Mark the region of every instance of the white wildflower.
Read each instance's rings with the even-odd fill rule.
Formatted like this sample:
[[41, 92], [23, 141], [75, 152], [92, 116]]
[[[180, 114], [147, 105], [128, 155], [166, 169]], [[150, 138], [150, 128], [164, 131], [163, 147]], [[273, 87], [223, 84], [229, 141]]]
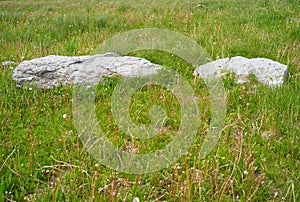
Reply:
[[133, 198], [133, 201], [131, 202], [140, 202], [139, 198], [137, 197]]

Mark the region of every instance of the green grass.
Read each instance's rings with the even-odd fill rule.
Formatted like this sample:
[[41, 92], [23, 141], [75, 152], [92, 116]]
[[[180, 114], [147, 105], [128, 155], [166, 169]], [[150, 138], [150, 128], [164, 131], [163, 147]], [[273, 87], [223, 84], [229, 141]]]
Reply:
[[[194, 68], [179, 58], [167, 53], [156, 51], [141, 51], [130, 54], [134, 56], [144, 57], [152, 62], [168, 66], [178, 71], [191, 85], [199, 97], [198, 104], [201, 115], [197, 139], [189, 152], [170, 167], [161, 171], [144, 175], [134, 175], [115, 172], [98, 163], [84, 148], [73, 125], [72, 110], [72, 87], [63, 87], [46, 90], [27, 87], [17, 88], [12, 80], [12, 67], [0, 66], [0, 201], [130, 201], [137, 196], [143, 201], [165, 200], [172, 201], [300, 201], [300, 146], [299, 142], [300, 126], [300, 64], [300, 7], [298, 1], [288, 0], [279, 1], [229, 0], [213, 0], [187, 1], [179, 0], [157, 1], [91, 1], [40, 1], [24, 0], [22, 1], [0, 1], [0, 61], [11, 60], [18, 62], [52, 54], [67, 55], [83, 55], [92, 53], [102, 41], [119, 33], [133, 29], [154, 27], [174, 30], [194, 39], [209, 53], [212, 59], [238, 55], [249, 57], [265, 57], [289, 65], [289, 75], [282, 87], [273, 89], [257, 83], [255, 79], [250, 83], [242, 85], [235, 84], [231, 75], [224, 79], [227, 96], [226, 124], [217, 145], [206, 159], [197, 159], [202, 137], [207, 133], [210, 117], [208, 91], [202, 79], [195, 81], [192, 75]], [[97, 98], [97, 115], [108, 138], [115, 144], [129, 152], [135, 149], [140, 153], [148, 153], [164, 146], [170, 141], [170, 135], [175, 133], [178, 128], [180, 116], [177, 99], [168, 91], [158, 86], [138, 90], [133, 97], [130, 110], [133, 120], [138, 124], [149, 124], [148, 110], [151, 105], [160, 104], [165, 107], [169, 118], [166, 129], [158, 136], [150, 140], [132, 139], [118, 131], [110, 111], [110, 97], [118, 79], [108, 79], [98, 87]]]

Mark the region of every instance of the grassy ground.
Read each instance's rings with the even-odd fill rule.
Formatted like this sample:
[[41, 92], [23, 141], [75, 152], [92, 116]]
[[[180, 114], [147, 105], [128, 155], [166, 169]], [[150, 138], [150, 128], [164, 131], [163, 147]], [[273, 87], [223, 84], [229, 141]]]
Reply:
[[[68, 55], [82, 55], [89, 54], [104, 40], [118, 33], [138, 28], [164, 28], [177, 31], [196, 40], [210, 54], [212, 59], [223, 57], [239, 55], [247, 57], [266, 57], [288, 65], [290, 74], [281, 88], [271, 89], [254, 81], [243, 85], [236, 85], [230, 76], [224, 79], [228, 101], [226, 123], [219, 142], [210, 155], [204, 159], [197, 159], [200, 138], [195, 143], [188, 153], [167, 169], [147, 175], [134, 175], [118, 173], [101, 165], [86, 152], [77, 136], [78, 132], [74, 129], [72, 117], [72, 88], [64, 87], [47, 90], [27, 88], [17, 88], [11, 78], [13, 67], [0, 66], [0, 146], [0, 201], [130, 201], [137, 196], [143, 201], [300, 201], [300, 195], [300, 122], [299, 118], [300, 104], [300, 6], [297, 0], [274, 1], [270, 0], [221, 0], [210, 0], [188, 1], [178, 0], [156, 1], [78, 1], [40, 1], [24, 0], [22, 1], [0, 1], [0, 61], [11, 60], [18, 62], [51, 54]], [[169, 141], [169, 137], [163, 135], [148, 142], [132, 142], [128, 137], [118, 133], [110, 111], [110, 96], [118, 80], [110, 79], [99, 87], [97, 112], [107, 136], [116, 144], [128, 151], [140, 146], [140, 152], [152, 152]], [[209, 113], [207, 96], [208, 92], [203, 82], [199, 79], [195, 84], [192, 74], [194, 68], [182, 60], [170, 54], [156, 51], [141, 51], [130, 55], [143, 57], [153, 62], [174, 68], [187, 80], [201, 98], [198, 103], [202, 114], [198, 137], [206, 134], [209, 124]], [[133, 98], [131, 109], [133, 119], [138, 123], [148, 123], [147, 110], [153, 103], [160, 103], [164, 106], [172, 105], [174, 109], [167, 111], [170, 118], [167, 124], [170, 129], [165, 135], [175, 132], [178, 125], [178, 104], [170, 92], [154, 86], [149, 89], [141, 89]], [[149, 99], [149, 92], [153, 94]]]

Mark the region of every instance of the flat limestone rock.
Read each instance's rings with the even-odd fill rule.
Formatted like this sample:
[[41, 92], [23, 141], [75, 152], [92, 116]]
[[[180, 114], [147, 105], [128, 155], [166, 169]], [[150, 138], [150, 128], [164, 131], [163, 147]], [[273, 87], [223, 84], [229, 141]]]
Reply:
[[86, 83], [87, 84], [93, 84], [98, 83], [100, 75], [115, 77], [128, 77], [145, 76], [155, 74], [157, 70], [161, 68], [161, 66], [152, 63], [142, 58], [124, 56], [120, 56], [114, 53], [108, 53], [104, 54], [100, 54], [91, 56], [59, 56], [53, 55], [22, 62], [13, 70], [13, 80], [16, 82], [17, 86], [21, 86], [25, 84], [34, 85], [40, 88], [44, 88], [49, 89], [55, 86]]
[[216, 77], [223, 76], [229, 72], [234, 72], [236, 75], [237, 83], [244, 83], [248, 81], [248, 77], [252, 74], [256, 76], [258, 81], [264, 84], [271, 86], [280, 86], [283, 84], [284, 80], [287, 75], [288, 68], [287, 66], [272, 60], [264, 58], [254, 58], [250, 59], [239, 56], [235, 56], [237, 57], [219, 59], [215, 61], [210, 62], [200, 66], [194, 71], [194, 75], [198, 75], [202, 78], [205, 78], [209, 76], [218, 76]]

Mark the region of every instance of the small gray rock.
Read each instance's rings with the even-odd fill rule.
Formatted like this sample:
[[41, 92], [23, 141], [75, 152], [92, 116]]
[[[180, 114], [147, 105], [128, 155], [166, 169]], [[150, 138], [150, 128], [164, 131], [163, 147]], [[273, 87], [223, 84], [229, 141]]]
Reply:
[[4, 66], [9, 66], [17, 64], [13, 61], [4, 61], [0, 63]]
[[24, 61], [15, 68], [13, 72], [13, 79], [19, 87], [26, 83], [32, 85], [36, 85], [37, 87], [49, 89], [55, 86], [86, 83], [91, 84], [98, 83], [100, 75], [115, 77], [122, 76], [128, 77], [143, 76], [154, 74], [161, 67], [146, 60], [141, 58], [125, 56], [120, 56], [114, 53], [108, 53], [104, 54], [100, 54], [91, 56], [58, 56], [52, 55], [27, 61]]
[[284, 80], [287, 75], [288, 68], [287, 66], [269, 59], [263, 58], [254, 58], [250, 59], [239, 56], [235, 56], [237, 57], [219, 59], [200, 66], [194, 71], [194, 75], [198, 75], [202, 78], [205, 78], [209, 76], [224, 76], [228, 72], [234, 72], [236, 75], [237, 83], [243, 83], [247, 82], [250, 74], [256, 75], [258, 81], [262, 83], [266, 84], [270, 86], [280, 86], [283, 84]]

